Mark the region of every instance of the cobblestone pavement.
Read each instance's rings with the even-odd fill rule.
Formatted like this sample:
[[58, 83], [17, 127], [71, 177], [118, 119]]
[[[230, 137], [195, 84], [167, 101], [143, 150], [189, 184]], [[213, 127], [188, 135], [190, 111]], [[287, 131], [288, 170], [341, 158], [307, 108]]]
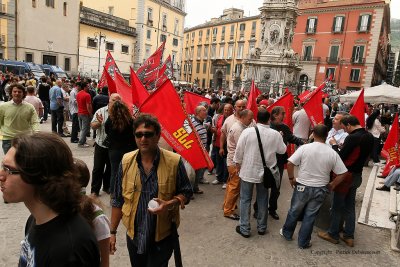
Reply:
[[[355, 248], [347, 248], [343, 242], [337, 245], [332, 244], [318, 238], [315, 229], [312, 238], [313, 245], [311, 249], [301, 250], [297, 247], [297, 230], [294, 236], [295, 241], [288, 242], [280, 237], [279, 230], [283, 225], [290, 202], [291, 190], [285, 171], [283, 181], [278, 212], [281, 219], [276, 221], [269, 217], [268, 222], [269, 233], [263, 236], [259, 236], [256, 231], [255, 219], [251, 220], [252, 228], [252, 236], [246, 240], [235, 232], [237, 222], [222, 217], [222, 206], [224, 191], [220, 185], [202, 185], [201, 189], [205, 191], [204, 195], [197, 195], [181, 214], [182, 218], [179, 230], [183, 262], [184, 266], [345, 266], [400, 266], [400, 255], [390, 250], [390, 231], [357, 224], [356, 229]], [[20, 242], [23, 238], [25, 222], [30, 213], [22, 203], [6, 205], [0, 200], [0, 267], [16, 266], [18, 262]], [[116, 256], [111, 256], [111, 266], [121, 267], [130, 266], [123, 225], [121, 224], [118, 231]], [[76, 144], [70, 144], [74, 156], [85, 161], [91, 171], [93, 164], [93, 148], [78, 148]], [[364, 181], [357, 194], [357, 214], [360, 209], [364, 191], [371, 168], [366, 168], [363, 175]], [[106, 208], [106, 213], [110, 215], [109, 196], [103, 193], [100, 197]], [[50, 131], [50, 123], [48, 122], [40, 126], [46, 131]], [[207, 175], [207, 179], [211, 182], [215, 177]], [[173, 258], [169, 266], [174, 266]], [[70, 139], [65, 138], [68, 144]], [[89, 143], [94, 143], [90, 138]]]

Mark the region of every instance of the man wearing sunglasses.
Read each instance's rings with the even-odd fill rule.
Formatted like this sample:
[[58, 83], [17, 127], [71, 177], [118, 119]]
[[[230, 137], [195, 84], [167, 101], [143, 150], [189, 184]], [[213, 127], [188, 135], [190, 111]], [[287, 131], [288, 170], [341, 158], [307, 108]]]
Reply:
[[161, 126], [156, 118], [147, 114], [141, 114], [134, 122], [135, 139], [139, 150], [125, 154], [122, 160], [117, 174], [114, 195], [111, 201], [112, 206], [110, 251], [112, 255], [116, 250], [116, 233], [121, 218], [127, 230], [127, 246], [132, 266], [168, 266], [168, 262], [172, 254], [174, 247], [178, 247], [178, 240], [176, 229], [179, 224], [179, 206], [183, 209], [193, 195], [193, 191], [180, 156], [172, 152], [159, 148], [158, 143], [160, 138]]

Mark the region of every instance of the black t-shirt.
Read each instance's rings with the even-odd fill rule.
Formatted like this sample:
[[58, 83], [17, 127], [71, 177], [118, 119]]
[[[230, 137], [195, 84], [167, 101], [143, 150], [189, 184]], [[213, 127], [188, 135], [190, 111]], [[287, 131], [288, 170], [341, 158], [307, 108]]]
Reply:
[[21, 246], [19, 265], [20, 267], [31, 266], [39, 267], [44, 266], [70, 267], [75, 266], [94, 266], [98, 267], [100, 263], [100, 256], [96, 238], [92, 230], [85, 220], [79, 215], [73, 215], [69, 217], [60, 215], [48, 222], [40, 225], [36, 225], [34, 217], [30, 216], [27, 222], [25, 230], [25, 238]]
[[43, 101], [50, 101], [49, 97], [50, 85], [46, 83], [40, 83], [38, 87], [38, 97]]

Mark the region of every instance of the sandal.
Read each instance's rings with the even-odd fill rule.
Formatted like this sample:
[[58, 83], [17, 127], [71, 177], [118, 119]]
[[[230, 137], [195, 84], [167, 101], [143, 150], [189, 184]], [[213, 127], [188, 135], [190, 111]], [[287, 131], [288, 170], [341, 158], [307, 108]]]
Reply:
[[224, 215], [224, 217], [234, 220], [239, 220], [240, 218], [240, 216], [236, 214], [233, 214], [229, 215]]

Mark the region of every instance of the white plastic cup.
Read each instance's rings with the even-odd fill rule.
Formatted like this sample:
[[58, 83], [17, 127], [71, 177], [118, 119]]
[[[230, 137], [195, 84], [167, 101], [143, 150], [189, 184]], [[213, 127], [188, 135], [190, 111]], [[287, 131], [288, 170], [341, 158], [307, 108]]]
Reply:
[[158, 202], [153, 199], [151, 199], [148, 204], [148, 208], [153, 209], [155, 209], [159, 207], [159, 206]]

